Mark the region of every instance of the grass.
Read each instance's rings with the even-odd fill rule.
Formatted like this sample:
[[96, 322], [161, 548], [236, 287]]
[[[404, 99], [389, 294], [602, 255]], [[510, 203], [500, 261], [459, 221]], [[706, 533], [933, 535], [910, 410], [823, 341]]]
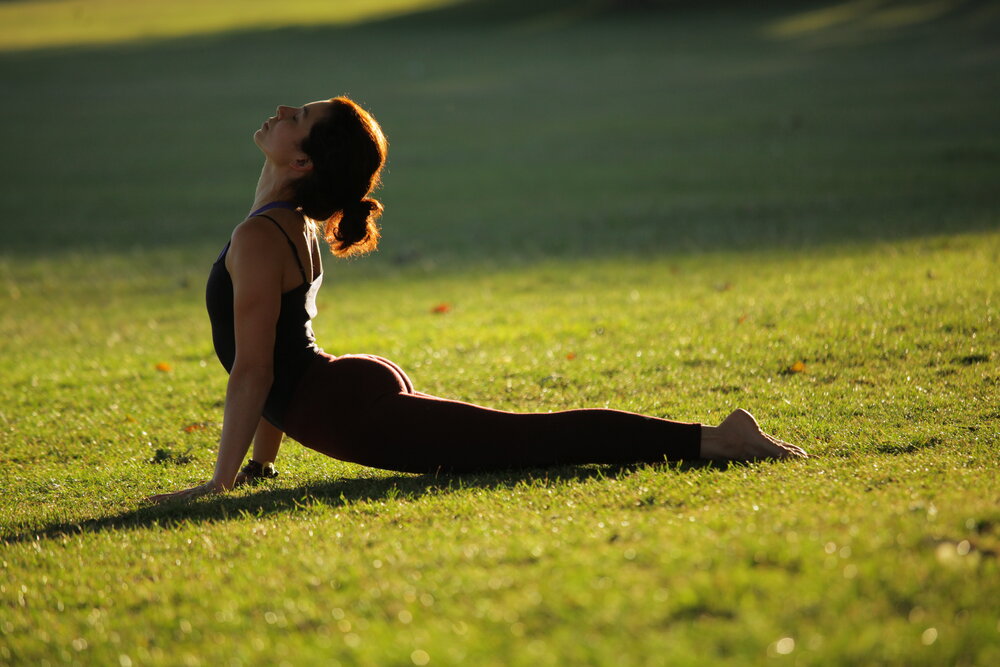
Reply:
[[105, 45], [155, 39], [165, 39], [230, 31], [301, 25], [341, 25], [436, 8], [448, 4], [448, 0], [381, 0], [377, 3], [350, 0], [331, 3], [318, 0], [298, 0], [277, 6], [260, 0], [245, 0], [237, 5], [231, 2], [207, 3], [190, 0], [175, 0], [169, 3], [120, 0], [8, 0], [0, 5], [0, 51], [8, 51], [86, 45]]
[[[0, 166], [0, 377], [0, 664], [457, 664], [498, 665], [762, 663], [994, 664], [1000, 656], [996, 603], [1000, 546], [996, 266], [999, 261], [995, 25], [985, 4], [963, 3], [930, 20], [891, 24], [884, 16], [808, 13], [823, 6], [581, 15], [574, 5], [484, 2], [356, 25], [235, 32], [166, 41], [25, 50], [0, 55], [0, 81], [20, 104], [0, 130], [6, 158]], [[358, 262], [328, 263], [317, 333], [328, 351], [381, 353], [401, 363], [422, 390], [518, 411], [604, 405], [685, 420], [714, 421], [738, 405], [753, 409], [769, 429], [817, 454], [812, 461], [740, 466], [588, 466], [487, 475], [413, 476], [361, 468], [285, 443], [278, 481], [174, 508], [143, 506], [141, 496], [204, 479], [214, 460], [225, 380], [212, 351], [201, 295], [207, 267], [246, 208], [259, 161], [247, 138], [272, 107], [343, 92], [369, 104], [391, 137], [383, 250]]]

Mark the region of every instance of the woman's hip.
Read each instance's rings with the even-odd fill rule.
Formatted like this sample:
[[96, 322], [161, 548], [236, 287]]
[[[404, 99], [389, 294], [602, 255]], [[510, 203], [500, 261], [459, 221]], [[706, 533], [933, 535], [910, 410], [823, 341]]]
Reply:
[[364, 427], [364, 422], [371, 418], [369, 414], [372, 408], [380, 399], [389, 395], [413, 393], [412, 384], [403, 371], [391, 361], [374, 355], [359, 354], [334, 357], [323, 353], [311, 362], [290, 398], [283, 422], [287, 434], [308, 446], [310, 440], [321, 436], [330, 437], [331, 431], [345, 433]]

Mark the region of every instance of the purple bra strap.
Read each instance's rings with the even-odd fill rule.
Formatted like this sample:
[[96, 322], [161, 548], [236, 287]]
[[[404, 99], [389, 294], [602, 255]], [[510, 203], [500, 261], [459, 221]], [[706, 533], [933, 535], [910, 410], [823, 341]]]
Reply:
[[288, 201], [277, 201], [266, 204], [250, 214], [248, 218], [256, 216], [266, 211], [276, 208], [282, 208], [292, 210], [297, 210], [298, 207], [293, 203]]

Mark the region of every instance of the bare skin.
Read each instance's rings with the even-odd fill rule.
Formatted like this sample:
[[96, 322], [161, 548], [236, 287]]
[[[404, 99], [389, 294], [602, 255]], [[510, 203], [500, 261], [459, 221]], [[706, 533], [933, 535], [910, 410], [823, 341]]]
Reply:
[[808, 458], [808, 454], [801, 448], [778, 439], [762, 431], [755, 418], [748, 412], [742, 409], [736, 409], [718, 426], [702, 426], [700, 450], [701, 458], [710, 460], [723, 461], [729, 460], [748, 461], [763, 459]]

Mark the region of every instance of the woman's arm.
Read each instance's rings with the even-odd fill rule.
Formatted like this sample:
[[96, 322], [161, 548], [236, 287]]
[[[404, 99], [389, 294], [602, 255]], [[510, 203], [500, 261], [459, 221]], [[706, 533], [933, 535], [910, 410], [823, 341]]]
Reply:
[[234, 314], [236, 354], [227, 389], [223, 428], [213, 481], [220, 489], [230, 489], [234, 484], [236, 475], [261, 420], [262, 409], [273, 380], [273, 364], [275, 329], [280, 310], [283, 263], [275, 250], [273, 231], [260, 218], [242, 223], [235, 231], [226, 263], [234, 284]]
[[180, 497], [190, 497], [231, 489], [235, 484], [237, 473], [261, 420], [262, 410], [273, 380], [273, 362], [275, 329], [280, 310], [283, 265], [270, 229], [259, 219], [251, 219], [238, 226], [234, 232], [226, 263], [234, 285], [234, 312], [236, 356], [227, 387], [222, 434], [213, 478], [200, 486], [169, 494], [162, 494], [148, 498], [155, 502]]
[[282, 441], [283, 432], [264, 419], [260, 419], [253, 441], [253, 459], [261, 464], [272, 463], [275, 461]]

